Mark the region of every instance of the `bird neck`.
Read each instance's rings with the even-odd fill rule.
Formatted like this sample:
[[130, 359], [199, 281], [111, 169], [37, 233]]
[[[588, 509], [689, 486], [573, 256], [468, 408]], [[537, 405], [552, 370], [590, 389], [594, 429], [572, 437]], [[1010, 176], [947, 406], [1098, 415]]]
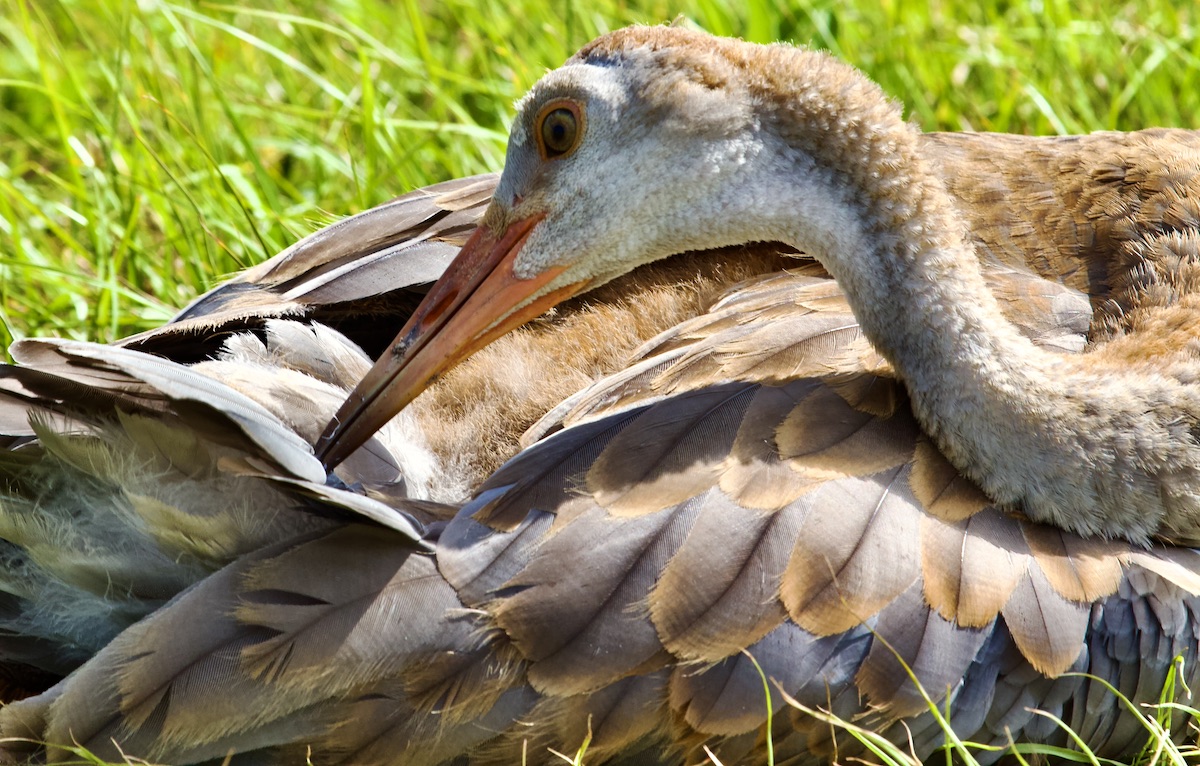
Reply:
[[[938, 410], [957, 401], [997, 407], [991, 411], [1007, 419], [1006, 408], [1027, 406], [1025, 402], [1008, 402], [1010, 392], [1044, 396], [1060, 359], [1037, 348], [1003, 317], [994, 295], [987, 289], [974, 250], [967, 240], [968, 229], [940, 177], [921, 155], [919, 135], [877, 85], [841, 61], [809, 51], [774, 48], [753, 53], [780, 58], [775, 67], [759, 67], [763, 82], [748, 85], [758, 118], [757, 149], [743, 165], [755, 190], [748, 210], [742, 211], [749, 239], [780, 238], [821, 261], [843, 289], [866, 335], [904, 378], [926, 425], [936, 432], [943, 418]], [[996, 402], [997, 391], [1005, 392], [1004, 402]], [[730, 198], [723, 209], [738, 207]]]
[[[879, 157], [882, 167], [848, 169], [844, 163], [800, 168], [799, 174], [811, 180], [787, 204], [787, 242], [818, 259], [841, 285], [866, 337], [897, 371], [908, 387], [917, 419], [959, 466], [981, 481], [992, 496], [1001, 502], [1017, 502], [1025, 479], [1000, 468], [1014, 464], [1013, 455], [1029, 450], [1032, 435], [1046, 432], [1047, 401], [1058, 395], [1054, 372], [1061, 359], [1036, 347], [1006, 320], [982, 276], [976, 256], [964, 237], [966, 229], [939, 180], [923, 168], [911, 129], [901, 123], [904, 141], [890, 141], [891, 156]], [[908, 144], [914, 151], [906, 155], [899, 144]]]
[[[758, 165], [754, 209], [742, 209], [744, 226], [776, 236], [819, 260], [841, 285], [866, 337], [890, 361], [907, 386], [917, 418], [950, 460], [998, 503], [1023, 508], [1031, 517], [1086, 534], [1118, 535], [1143, 542], [1159, 527], [1162, 506], [1152, 499], [1146, 512], [1129, 492], [1094, 489], [1120, 483], [1124, 465], [1145, 464], [1143, 454], [1114, 454], [1110, 446], [1132, 427], [1141, 404], [1071, 358], [1039, 349], [1004, 318], [992, 293], [987, 289], [964, 224], [943, 184], [920, 156], [917, 133], [884, 101], [887, 110], [841, 116], [842, 130], [823, 129], [820, 144], [788, 127], [763, 126], [764, 158]], [[809, 116], [785, 113], [779, 125], [804, 125]], [[1147, 443], [1169, 452], [1166, 438], [1155, 432]], [[1147, 434], [1159, 426], [1148, 423]]]

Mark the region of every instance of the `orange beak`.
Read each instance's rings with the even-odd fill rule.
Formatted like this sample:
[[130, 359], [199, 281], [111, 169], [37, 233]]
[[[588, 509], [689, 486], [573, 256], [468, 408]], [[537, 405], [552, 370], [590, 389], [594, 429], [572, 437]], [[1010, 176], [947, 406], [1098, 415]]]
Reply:
[[316, 443], [316, 454], [327, 470], [339, 464], [428, 386], [442, 372], [499, 337], [581, 291], [587, 285], [586, 281], [559, 288], [530, 301], [530, 297], [561, 273], [564, 267], [555, 267], [524, 281], [513, 274], [514, 260], [542, 215], [533, 216], [513, 222], [498, 236], [485, 226], [479, 227], [388, 348], [346, 400]]

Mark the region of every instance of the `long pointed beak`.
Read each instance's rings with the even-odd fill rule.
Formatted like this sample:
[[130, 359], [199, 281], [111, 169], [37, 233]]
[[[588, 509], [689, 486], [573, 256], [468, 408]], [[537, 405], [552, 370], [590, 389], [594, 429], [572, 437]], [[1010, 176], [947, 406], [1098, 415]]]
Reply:
[[542, 215], [514, 221], [499, 236], [481, 225], [423, 301], [390, 346], [345, 401], [316, 444], [316, 454], [327, 470], [339, 464], [447, 369], [494, 340], [582, 290], [587, 282], [569, 285], [539, 296], [537, 292], [561, 273], [564, 267], [552, 268], [527, 280], [518, 279], [513, 272], [514, 260]]

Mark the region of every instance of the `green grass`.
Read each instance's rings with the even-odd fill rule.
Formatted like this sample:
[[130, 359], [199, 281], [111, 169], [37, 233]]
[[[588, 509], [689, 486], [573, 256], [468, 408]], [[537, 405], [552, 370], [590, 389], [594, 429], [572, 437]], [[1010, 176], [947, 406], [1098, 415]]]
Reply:
[[[598, 33], [633, 22], [657, 23], [682, 15], [710, 31], [761, 41], [788, 40], [827, 49], [864, 69], [896, 97], [923, 128], [1057, 133], [1167, 125], [1200, 128], [1200, 11], [1180, 0], [1148, 0], [1120, 5], [1108, 0], [981, 0], [933, 3], [898, 0], [645, 0], [597, 0], [543, 3], [503, 0], [296, 0], [257, 5], [143, 0], [0, 0], [0, 344], [25, 336], [54, 335], [107, 340], [160, 324], [190, 298], [238, 269], [267, 257], [332, 218], [372, 206], [413, 187], [455, 176], [500, 168], [512, 102], [536, 79]], [[1186, 763], [1169, 755], [1156, 763]]]
[[369, 207], [417, 185], [500, 167], [511, 103], [532, 81], [598, 32], [633, 22], [661, 22], [682, 14], [711, 31], [759, 40], [785, 39], [829, 49], [866, 70], [902, 102], [923, 128], [1063, 132], [1162, 125], [1195, 126], [1200, 110], [1200, 41], [1196, 9], [1175, 0], [1148, 0], [1119, 7], [1108, 0], [952, 3], [734, 0], [553, 2], [544, 4], [514, 0], [295, 0], [258, 6], [152, 0], [0, 0], [0, 342], [42, 333], [109, 340], [159, 324], [189, 298], [247, 264], [262, 260], [332, 217]]

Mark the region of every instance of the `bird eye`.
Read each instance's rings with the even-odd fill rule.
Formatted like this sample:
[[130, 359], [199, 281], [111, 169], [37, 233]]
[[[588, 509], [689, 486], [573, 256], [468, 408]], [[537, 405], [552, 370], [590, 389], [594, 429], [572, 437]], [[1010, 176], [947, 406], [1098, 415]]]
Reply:
[[544, 159], [555, 159], [571, 153], [577, 146], [582, 136], [583, 121], [579, 103], [565, 99], [557, 99], [543, 107], [537, 117], [537, 132], [539, 148]]

